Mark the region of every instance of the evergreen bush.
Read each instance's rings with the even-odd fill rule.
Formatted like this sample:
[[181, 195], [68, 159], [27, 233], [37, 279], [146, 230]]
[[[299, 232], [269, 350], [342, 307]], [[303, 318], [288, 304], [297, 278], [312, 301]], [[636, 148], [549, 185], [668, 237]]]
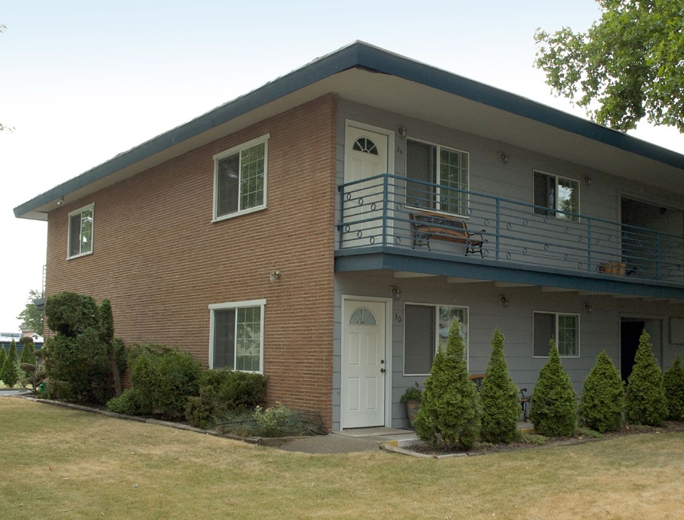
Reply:
[[[142, 410], [145, 415], [151, 413], [160, 415], [166, 418], [177, 419], [183, 416], [188, 397], [198, 395], [199, 389], [199, 379], [201, 372], [201, 363], [193, 358], [190, 354], [159, 345], [148, 344], [136, 346], [129, 354], [132, 386], [135, 392], [127, 392], [126, 400], [136, 400], [134, 408]], [[121, 405], [120, 401], [114, 401], [113, 407]], [[108, 409], [112, 400], [108, 404]]]
[[4, 365], [7, 355], [6, 349], [5, 349], [4, 345], [0, 345], [0, 381], [3, 381], [3, 373]]
[[684, 369], [682, 368], [679, 356], [677, 356], [671, 368], [666, 371], [663, 377], [663, 384], [667, 401], [668, 415], [667, 419], [680, 421], [684, 415]]
[[504, 337], [497, 327], [492, 340], [492, 350], [481, 388], [480, 395], [482, 409], [481, 436], [486, 441], [494, 443], [509, 443], [518, 438], [517, 421], [521, 410], [520, 405], [519, 389], [513, 382], [508, 373], [508, 368], [504, 353]]
[[10, 348], [2, 367], [2, 375], [0, 378], [6, 385], [12, 388], [18, 383], [20, 375], [19, 372], [18, 360], [16, 344], [13, 339], [10, 344]]
[[[22, 344], [22, 353], [20, 359], [20, 368], [22, 364], [27, 364], [32, 365], [35, 367], [36, 363], [36, 358], [34, 354], [35, 346], [32, 338], [28, 337], [22, 337], [20, 341]], [[33, 370], [27, 371], [23, 369], [23, 376], [28, 379], [32, 377], [35, 372], [35, 368]]]
[[580, 414], [588, 427], [601, 433], [619, 430], [621, 426], [624, 407], [624, 387], [622, 379], [611, 359], [603, 349], [597, 358], [594, 366], [585, 380], [580, 405]]
[[240, 372], [233, 372], [227, 369], [219, 369], [217, 370], [204, 370], [200, 376], [199, 385], [199, 395], [188, 398], [185, 414], [189, 423], [197, 427], [204, 428], [212, 426], [216, 419], [228, 413], [237, 414], [253, 410], [258, 406], [262, 406], [266, 404], [267, 378], [260, 374]]
[[144, 408], [143, 403], [139, 391], [134, 388], [130, 388], [125, 390], [124, 390], [121, 396], [110, 399], [107, 403], [108, 410], [112, 412], [128, 415], [151, 415], [153, 411], [152, 408]]
[[432, 446], [452, 450], [458, 447], [465, 449], [472, 448], [479, 435], [481, 414], [478, 394], [474, 383], [468, 379], [467, 367], [465, 357], [465, 347], [458, 322], [454, 321], [450, 330], [446, 352], [439, 351], [435, 357], [430, 375], [426, 380], [420, 409], [413, 424], [419, 438]]
[[652, 352], [650, 337], [644, 330], [639, 341], [639, 345], [635, 357], [635, 363], [628, 381], [626, 397], [626, 414], [628, 422], [632, 424], [655, 426], [660, 426], [668, 414], [667, 402], [663, 385], [663, 378], [662, 373]]
[[574, 435], [577, 425], [577, 396], [569, 376], [563, 368], [555, 342], [551, 340], [550, 345], [549, 360], [542, 368], [537, 382], [531, 397], [531, 405], [530, 420], [534, 425], [536, 432], [547, 437], [563, 436], [568, 437]]

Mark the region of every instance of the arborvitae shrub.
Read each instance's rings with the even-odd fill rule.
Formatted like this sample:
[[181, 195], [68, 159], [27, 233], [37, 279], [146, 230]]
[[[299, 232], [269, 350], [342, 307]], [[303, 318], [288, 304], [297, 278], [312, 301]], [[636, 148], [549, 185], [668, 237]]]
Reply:
[[1, 378], [5, 384], [11, 388], [17, 384], [19, 380], [19, 370], [17, 352], [16, 344], [13, 339], [10, 344], [10, 348], [2, 367], [2, 376]]
[[531, 408], [530, 419], [538, 433], [548, 437], [565, 436], [572, 436], [575, 432], [577, 424], [577, 396], [569, 376], [563, 368], [556, 345], [552, 339], [549, 357], [549, 361], [543, 366], [531, 397]]
[[3, 371], [4, 365], [7, 355], [4, 345], [0, 345], [0, 381], [3, 381]]
[[484, 440], [494, 443], [500, 442], [509, 443], [513, 441], [518, 437], [517, 422], [521, 409], [519, 399], [519, 389], [513, 382], [508, 373], [508, 368], [504, 353], [504, 337], [497, 327], [494, 333], [490, 358], [482, 384], [480, 395], [482, 410], [481, 435]]
[[626, 399], [627, 421], [632, 424], [659, 426], [668, 415], [667, 403], [663, 383], [662, 373], [652, 352], [649, 335], [644, 331], [640, 337], [639, 344], [635, 357], [635, 363], [628, 381]]
[[446, 352], [439, 351], [435, 357], [430, 375], [426, 380], [420, 409], [413, 424], [419, 438], [432, 446], [450, 449], [460, 446], [464, 449], [471, 449], [478, 437], [480, 428], [480, 406], [475, 384], [469, 380], [465, 358], [465, 346], [461, 336], [458, 323], [454, 322], [450, 330]]
[[580, 414], [589, 428], [602, 433], [619, 430], [621, 426], [624, 406], [624, 386], [620, 374], [604, 349], [597, 358], [594, 366], [585, 380], [580, 406]]
[[[20, 343], [22, 343], [22, 353], [20, 359], [20, 365], [25, 364], [36, 365], [36, 358], [34, 354], [35, 346], [32, 338], [28, 337], [23, 337], [25, 338], [21, 338]], [[23, 370], [23, 377], [27, 378], [31, 378], [34, 373], [35, 373], [35, 369], [30, 372]]]
[[682, 368], [679, 356], [677, 356], [671, 368], [666, 371], [663, 377], [663, 384], [667, 401], [668, 413], [668, 419], [673, 420], [681, 420], [684, 415], [684, 369]]

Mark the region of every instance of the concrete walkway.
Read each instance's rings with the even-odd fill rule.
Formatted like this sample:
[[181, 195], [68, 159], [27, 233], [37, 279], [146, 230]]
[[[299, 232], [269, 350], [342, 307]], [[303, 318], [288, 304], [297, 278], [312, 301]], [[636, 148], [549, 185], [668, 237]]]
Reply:
[[408, 440], [416, 439], [415, 431], [410, 430], [396, 429], [380, 427], [344, 430], [339, 432], [333, 432], [327, 435], [321, 435], [297, 439], [282, 446], [281, 449], [286, 451], [316, 454], [335, 454], [359, 452], [379, 449], [380, 445], [391, 441]]

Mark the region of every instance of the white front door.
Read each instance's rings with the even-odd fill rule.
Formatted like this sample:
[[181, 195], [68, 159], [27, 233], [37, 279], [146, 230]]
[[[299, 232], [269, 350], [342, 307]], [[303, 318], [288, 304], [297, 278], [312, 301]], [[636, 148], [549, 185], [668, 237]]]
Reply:
[[385, 303], [374, 301], [344, 300], [344, 329], [342, 399], [343, 413], [342, 428], [353, 428], [385, 425], [385, 379], [386, 375], [385, 348]]
[[[383, 178], [358, 183], [348, 188], [349, 199], [343, 201], [345, 222], [353, 222], [345, 228], [343, 238], [343, 247], [374, 245], [382, 240]], [[360, 181], [389, 172], [390, 167], [389, 163], [390, 133], [383, 133], [349, 123], [346, 128], [345, 143], [345, 183]]]

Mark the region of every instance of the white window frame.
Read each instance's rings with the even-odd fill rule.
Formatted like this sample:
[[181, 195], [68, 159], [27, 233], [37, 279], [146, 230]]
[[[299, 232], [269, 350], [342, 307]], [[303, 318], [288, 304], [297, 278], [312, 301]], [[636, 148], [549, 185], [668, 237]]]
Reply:
[[[94, 210], [95, 202], [70, 212], [68, 215], [67, 238], [67, 260], [73, 259], [93, 254], [94, 248]], [[91, 243], [90, 251], [84, 252], [80, 252], [77, 254], [71, 255], [71, 245], [72, 237], [71, 220], [72, 216], [79, 214], [80, 215], [89, 210], [92, 210], [92, 219], [90, 243]], [[79, 232], [79, 240], [82, 244], [81, 238], [82, 228], [82, 218], [81, 220], [81, 229]], [[79, 252], [81, 249], [79, 246]]]
[[[264, 332], [266, 299], [260, 299], [258, 300], [253, 300], [233, 302], [226, 302], [218, 304], [210, 304], [208, 307], [210, 311], [210, 329], [209, 352], [209, 368], [214, 368], [214, 351], [215, 329], [215, 310], [236, 310], [242, 308], [249, 308], [260, 307], [260, 322], [259, 371], [243, 371], [246, 372], [263, 374], [264, 354]], [[233, 370], [239, 371], [235, 369], [237, 358], [237, 348], [234, 348]], [[237, 319], [235, 325], [237, 329], [238, 322]], [[237, 340], [237, 330], [236, 330], [235, 336]]]
[[[268, 162], [268, 141], [270, 137], [269, 133], [221, 152], [213, 156], [214, 164], [214, 184], [213, 188], [214, 192], [213, 201], [213, 218], [212, 222], [216, 222], [267, 209]], [[264, 144], [264, 162], [263, 185], [263, 201], [260, 205], [238, 210], [227, 214], [218, 215], [219, 193], [218, 187], [219, 173], [219, 161], [230, 156], [238, 154], [247, 149], [262, 144]], [[238, 193], [238, 205], [240, 200], [240, 193]], [[240, 182], [237, 186], [240, 187]]]
[[[456, 216], [463, 218], [469, 218], [468, 211], [470, 207], [470, 153], [466, 151], [429, 141], [411, 137], [406, 138], [406, 148], [404, 166], [406, 178], [409, 179], [408, 164], [408, 142], [411, 141], [435, 147], [437, 156], [436, 161], [436, 178], [434, 183], [438, 186], [435, 193], [435, 208], [416, 207], [407, 205], [407, 207], [414, 209], [431, 211]], [[441, 164], [440, 157], [442, 148], [451, 152], [456, 152], [465, 155], [467, 163], [467, 178], [465, 188], [459, 188], [465, 190], [465, 207], [466, 211], [464, 214], [454, 213], [441, 209], [442, 204], [440, 200], [441, 190]]]
[[[547, 206], [543, 206], [548, 213], [545, 215], [537, 212], [538, 208], [535, 208], [534, 214], [541, 217], [551, 217], [568, 222], [579, 222], [579, 216], [574, 216], [580, 214], [581, 195], [580, 190], [580, 183], [578, 180], [537, 169], [533, 169], [533, 203], [536, 207], [535, 186], [534, 177], [537, 173], [555, 179], [555, 191], [556, 195], [555, 206], [557, 207], [552, 208]], [[570, 182], [576, 185], [577, 193], [577, 206], [573, 211], [569, 212], [572, 215], [567, 215], [563, 210], [558, 207], [559, 203], [559, 181], [561, 180]]]
[[[404, 315], [403, 324], [404, 322], [402, 361], [402, 372], [405, 377], [428, 376], [429, 372], [425, 374], [411, 373], [406, 372], [405, 359], [406, 361], [406, 334], [405, 330], [406, 324], [406, 306], [419, 306], [435, 308], [435, 321], [434, 323], [435, 343], [432, 360], [440, 348], [439, 321], [439, 316], [440, 308], [445, 307], [457, 309], [465, 311], [466, 323], [462, 332], [465, 336], [464, 340], [466, 349], [466, 364], [469, 371], [469, 328], [470, 318], [469, 307], [465, 306], [442, 304], [433, 304], [409, 302], [405, 302], [404, 307]], [[446, 351], [446, 344], [444, 348]]]
[[[548, 355], [544, 356], [535, 355], [535, 346], [534, 342], [535, 332], [534, 327], [535, 321], [534, 316], [537, 314], [554, 315], [554, 327], [555, 333], [553, 339], [558, 350], [560, 358], [580, 358], [580, 313], [574, 313], [552, 312], [546, 311], [533, 311], [532, 334], [532, 358], [548, 358]], [[560, 353], [559, 338], [559, 316], [571, 316], [576, 317], [576, 331], [577, 355], [565, 355]]]

